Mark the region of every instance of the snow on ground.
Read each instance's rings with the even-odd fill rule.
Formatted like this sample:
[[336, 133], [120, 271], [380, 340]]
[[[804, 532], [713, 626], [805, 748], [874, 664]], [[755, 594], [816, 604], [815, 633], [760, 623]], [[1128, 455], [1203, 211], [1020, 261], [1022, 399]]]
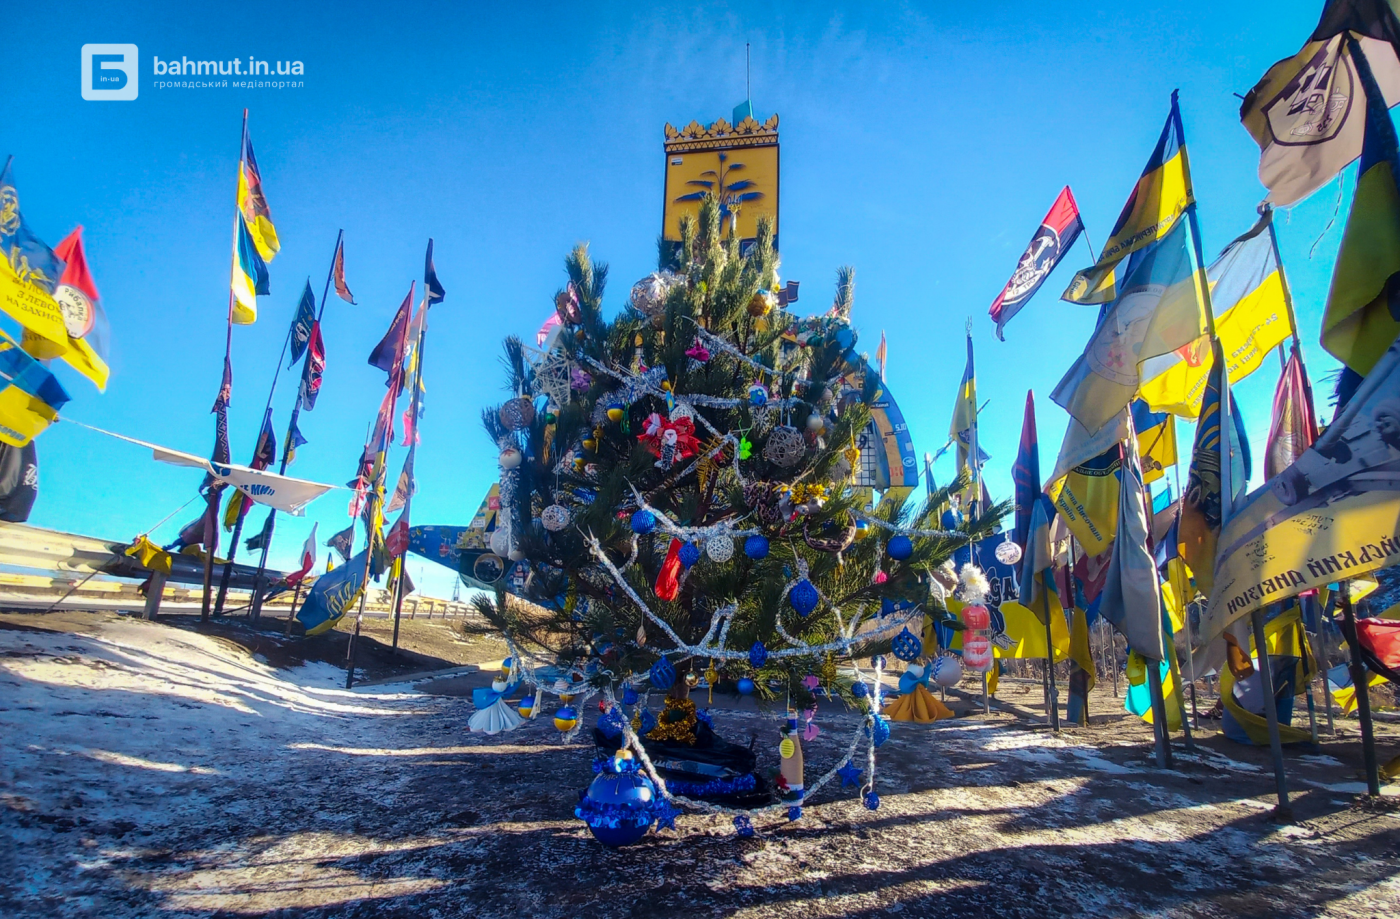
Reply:
[[[278, 671], [225, 639], [107, 616], [86, 632], [0, 630], [0, 915], [21, 917], [404, 916], [870, 916], [902, 911], [925, 916], [1400, 916], [1400, 820], [1388, 810], [1351, 808], [1341, 789], [1354, 777], [1326, 755], [1292, 759], [1299, 824], [1283, 828], [1267, 821], [1271, 774], [1256, 764], [1203, 746], [1168, 770], [1157, 769], [1144, 731], [1127, 720], [1056, 736], [1004, 714], [922, 725], [896, 724], [878, 759], [876, 812], [862, 807], [854, 790], [829, 786], [808, 803], [802, 820], [757, 819], [758, 836], [740, 840], [725, 819], [695, 816], [629, 850], [604, 850], [571, 815], [578, 792], [591, 778], [589, 746], [563, 746], [546, 718], [497, 739], [467, 733], [468, 700], [412, 693], [404, 685], [345, 692], [343, 670], [324, 663]], [[742, 743], [752, 736], [763, 763], [775, 765], [779, 712], [723, 709], [713, 708], [720, 733]], [[809, 780], [832, 765], [854, 728], [853, 717], [821, 711], [821, 736], [805, 746]]]

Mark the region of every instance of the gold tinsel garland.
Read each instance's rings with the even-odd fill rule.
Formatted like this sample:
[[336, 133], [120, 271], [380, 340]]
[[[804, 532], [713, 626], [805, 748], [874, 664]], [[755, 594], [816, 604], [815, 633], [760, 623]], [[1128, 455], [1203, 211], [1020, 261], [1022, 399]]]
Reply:
[[[689, 699], [669, 699], [665, 700], [665, 707], [656, 726], [645, 736], [649, 739], [661, 741], [670, 741], [693, 745], [696, 741], [695, 731], [697, 723], [695, 702]], [[633, 730], [640, 730], [640, 712], [632, 720]]]

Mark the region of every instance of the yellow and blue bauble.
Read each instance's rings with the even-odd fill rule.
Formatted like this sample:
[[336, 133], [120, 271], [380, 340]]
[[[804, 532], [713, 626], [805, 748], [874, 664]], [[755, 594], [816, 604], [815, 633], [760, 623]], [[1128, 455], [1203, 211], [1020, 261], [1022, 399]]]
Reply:
[[557, 729], [562, 732], [566, 732], [570, 731], [578, 725], [578, 716], [576, 711], [572, 708], [568, 706], [563, 706], [557, 710], [554, 716], [554, 724]]
[[865, 539], [870, 533], [870, 525], [861, 519], [856, 525], [855, 540], [859, 541]]
[[526, 695], [519, 703], [517, 709], [521, 716], [527, 718], [531, 717], [534, 709], [534, 701], [533, 696]]

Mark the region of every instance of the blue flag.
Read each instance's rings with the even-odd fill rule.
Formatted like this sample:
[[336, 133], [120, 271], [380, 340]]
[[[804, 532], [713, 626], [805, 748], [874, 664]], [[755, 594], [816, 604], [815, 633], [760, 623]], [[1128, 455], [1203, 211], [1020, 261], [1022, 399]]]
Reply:
[[347, 563], [319, 577], [316, 581], [296, 615], [296, 619], [304, 626], [307, 636], [317, 635], [332, 629], [358, 599], [365, 586], [365, 554], [363, 551]]
[[304, 288], [290, 331], [291, 357], [289, 368], [297, 363], [305, 352], [310, 340], [315, 319], [315, 300], [309, 279]]

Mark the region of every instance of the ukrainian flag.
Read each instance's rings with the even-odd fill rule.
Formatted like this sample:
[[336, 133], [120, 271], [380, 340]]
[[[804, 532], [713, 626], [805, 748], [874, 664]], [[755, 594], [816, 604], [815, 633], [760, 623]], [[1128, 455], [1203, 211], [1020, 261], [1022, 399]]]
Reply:
[[[1272, 211], [1266, 213], [1250, 231], [1230, 243], [1207, 271], [1216, 318], [1216, 328], [1232, 384], [1239, 382], [1261, 367], [1267, 354], [1293, 334], [1284, 295], [1284, 280], [1268, 229]], [[1205, 336], [1168, 354], [1144, 362], [1140, 394], [1154, 411], [1167, 412], [1190, 419], [1198, 418], [1212, 361], [1209, 338]]]
[[256, 296], [270, 294], [269, 278], [265, 262], [259, 252], [254, 238], [241, 211], [237, 217], [237, 232], [232, 259], [231, 288], [234, 300], [233, 311], [233, 322], [237, 324], [253, 324], [257, 318], [257, 305]]
[[280, 244], [262, 188], [262, 181], [251, 141], [245, 132], [243, 157], [239, 173], [237, 196], [238, 211], [243, 215], [249, 229], [249, 234], [259, 254], [264, 261], [271, 262], [280, 249]]
[[1367, 101], [1367, 117], [1356, 190], [1336, 262], [1323, 322], [1321, 343], [1328, 352], [1357, 373], [1365, 377], [1400, 334], [1400, 325], [1395, 310], [1400, 298], [1395, 276], [1400, 272], [1400, 193], [1396, 183], [1400, 176], [1400, 161], [1395, 130], [1383, 97], [1361, 48], [1349, 34], [1347, 39]]
[[57, 418], [57, 411], [71, 398], [56, 377], [42, 364], [12, 344], [5, 344], [0, 352], [0, 407], [0, 442], [16, 447], [23, 447]]
[[1078, 273], [1062, 296], [1065, 301], [1086, 304], [1098, 304], [1112, 301], [1118, 297], [1118, 266], [1126, 256], [1158, 241], [1171, 231], [1194, 200], [1187, 153], [1182, 132], [1177, 93], [1172, 93], [1170, 114], [1152, 154], [1099, 256], [1095, 265]]
[[1174, 417], [1165, 413], [1153, 412], [1145, 401], [1138, 399], [1132, 404], [1132, 418], [1136, 432], [1144, 484], [1149, 484], [1163, 477], [1166, 469], [1176, 465], [1178, 457]]

